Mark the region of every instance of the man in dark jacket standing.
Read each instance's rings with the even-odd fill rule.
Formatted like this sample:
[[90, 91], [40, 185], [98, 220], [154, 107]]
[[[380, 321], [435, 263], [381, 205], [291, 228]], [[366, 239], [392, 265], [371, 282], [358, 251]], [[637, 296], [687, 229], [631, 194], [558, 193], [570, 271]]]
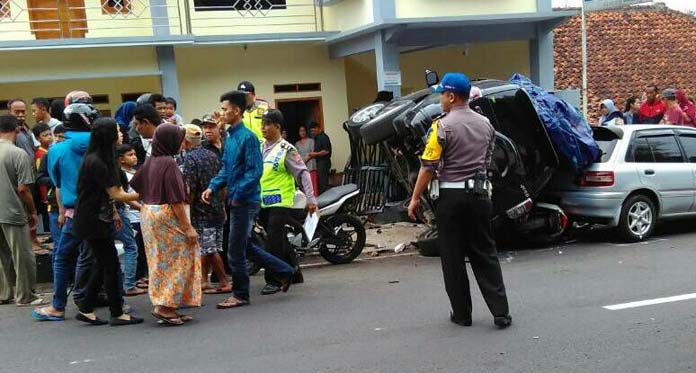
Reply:
[[314, 138], [315, 146], [314, 151], [309, 154], [307, 162], [313, 159], [316, 160], [318, 183], [318, 194], [324, 193], [329, 187], [329, 180], [331, 165], [332, 145], [329, 137], [324, 132], [319, 124], [313, 121], [310, 125], [310, 129], [311, 133]]

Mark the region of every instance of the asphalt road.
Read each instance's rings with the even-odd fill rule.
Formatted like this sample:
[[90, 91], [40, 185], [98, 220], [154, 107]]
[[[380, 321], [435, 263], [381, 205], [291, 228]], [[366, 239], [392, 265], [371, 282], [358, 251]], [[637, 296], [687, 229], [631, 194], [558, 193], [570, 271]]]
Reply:
[[[439, 259], [411, 255], [364, 261], [349, 265], [309, 268], [304, 272], [307, 283], [292, 288], [289, 293], [268, 297], [254, 295], [252, 306], [234, 310], [216, 310], [213, 304], [223, 296], [205, 296], [205, 307], [191, 311], [197, 319], [191, 324], [178, 328], [158, 326], [149, 315], [144, 325], [118, 328], [86, 326], [72, 319], [74, 308], [69, 310], [69, 321], [54, 323], [34, 323], [29, 316], [30, 310], [0, 305], [0, 372], [437, 372], [683, 372], [696, 370], [696, 299], [692, 299], [611, 311], [606, 306], [696, 292], [696, 227], [695, 221], [662, 228], [656, 237], [640, 245], [611, 242], [611, 232], [592, 233], [575, 242], [534, 250], [501, 253], [514, 324], [507, 330], [496, 329], [476, 287], [474, 291], [474, 326], [466, 328], [448, 322], [449, 307], [442, 283]], [[149, 312], [147, 296], [128, 299], [144, 316]], [[253, 279], [253, 293], [258, 294], [262, 285], [260, 276]]]

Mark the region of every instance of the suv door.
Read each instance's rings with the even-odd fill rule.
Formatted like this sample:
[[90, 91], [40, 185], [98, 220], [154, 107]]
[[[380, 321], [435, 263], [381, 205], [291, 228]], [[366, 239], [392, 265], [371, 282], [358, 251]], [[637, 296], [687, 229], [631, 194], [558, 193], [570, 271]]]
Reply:
[[679, 141], [686, 156], [686, 159], [689, 163], [691, 167], [692, 173], [694, 175], [695, 183], [692, 187], [694, 190], [694, 202], [691, 211], [696, 213], [696, 131], [692, 130], [677, 130]]
[[686, 162], [676, 136], [672, 130], [657, 130], [653, 131], [638, 131], [634, 137], [626, 161], [635, 163], [641, 183], [654, 190], [659, 194], [661, 202], [660, 209], [660, 215], [670, 215], [690, 212], [695, 199], [694, 190], [695, 178], [692, 165]]

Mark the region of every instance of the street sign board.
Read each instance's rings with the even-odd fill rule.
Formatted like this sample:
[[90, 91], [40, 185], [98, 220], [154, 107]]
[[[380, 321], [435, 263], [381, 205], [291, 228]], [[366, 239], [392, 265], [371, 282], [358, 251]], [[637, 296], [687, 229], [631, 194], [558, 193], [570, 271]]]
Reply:
[[631, 5], [650, 2], [645, 0], [584, 0], [585, 11], [601, 10], [605, 9], [618, 8]]
[[387, 85], [399, 85], [399, 87], [402, 83], [402, 79], [401, 72], [399, 71], [385, 71], [384, 74], [384, 84]]

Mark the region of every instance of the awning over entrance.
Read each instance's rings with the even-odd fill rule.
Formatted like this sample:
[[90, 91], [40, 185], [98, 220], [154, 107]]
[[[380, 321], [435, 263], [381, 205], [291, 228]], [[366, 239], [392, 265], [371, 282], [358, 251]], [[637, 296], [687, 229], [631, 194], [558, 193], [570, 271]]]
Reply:
[[553, 36], [552, 31], [558, 24], [575, 15], [577, 11], [549, 11], [544, 12], [426, 18], [388, 18], [352, 31], [341, 33], [328, 38], [331, 58], [341, 58], [370, 51], [375, 51], [377, 71], [378, 88], [400, 94], [400, 83], [394, 77], [399, 75], [399, 55], [402, 51], [415, 48], [424, 48], [471, 43], [530, 40], [529, 56], [531, 69], [532, 80], [546, 89], [553, 89]]
[[523, 40], [536, 38], [539, 30], [552, 30], [556, 25], [577, 14], [577, 11], [554, 11], [550, 12], [524, 13], [432, 18], [391, 19], [354, 30], [329, 37], [327, 41], [331, 46], [331, 58], [339, 58], [376, 49], [374, 33], [381, 32], [385, 34], [384, 41], [394, 44], [399, 47], [428, 46], [437, 46], [478, 42], [487, 42], [513, 40]]

